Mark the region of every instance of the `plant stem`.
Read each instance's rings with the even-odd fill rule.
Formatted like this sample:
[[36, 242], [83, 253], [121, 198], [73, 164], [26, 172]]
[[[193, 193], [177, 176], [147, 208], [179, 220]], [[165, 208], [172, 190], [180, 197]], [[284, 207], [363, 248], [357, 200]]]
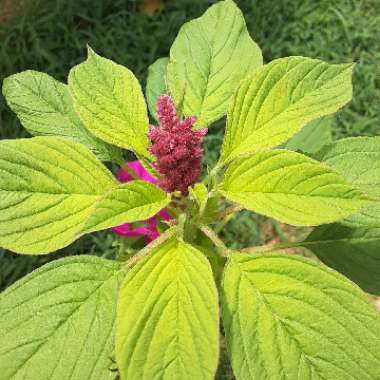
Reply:
[[282, 243], [273, 245], [266, 245], [251, 247], [245, 248], [241, 250], [241, 252], [250, 253], [263, 253], [273, 251], [286, 249], [290, 248], [294, 248], [302, 246], [302, 242], [286, 242]]
[[127, 162], [121, 162], [123, 163], [119, 163], [119, 164], [123, 170], [129, 174], [132, 178], [136, 180], [140, 179], [137, 175], [129, 166]]
[[211, 240], [216, 247], [218, 252], [221, 256], [226, 257], [230, 256], [229, 255], [229, 250], [225, 245], [224, 243], [219, 237], [212, 229], [207, 226], [199, 226], [200, 230]]
[[219, 219], [224, 219], [230, 215], [230, 214], [234, 214], [242, 210], [244, 208], [240, 205], [236, 204], [237, 205], [233, 205], [218, 213], [215, 216], [216, 219], [221, 220]]
[[164, 242], [170, 238], [176, 233], [176, 229], [172, 228], [170, 228], [162, 234], [156, 239], [150, 243], [148, 245], [138, 252], [130, 259], [125, 263], [128, 268], [132, 268], [138, 261], [147, 256], [152, 252], [152, 250], [156, 248]]
[[227, 216], [227, 217], [214, 227], [214, 231], [217, 233], [220, 233], [229, 222], [235, 215], [236, 214], [231, 214]]

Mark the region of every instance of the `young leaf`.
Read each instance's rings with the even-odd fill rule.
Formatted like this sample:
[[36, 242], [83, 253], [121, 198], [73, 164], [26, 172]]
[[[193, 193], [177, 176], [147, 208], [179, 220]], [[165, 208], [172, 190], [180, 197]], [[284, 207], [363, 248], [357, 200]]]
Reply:
[[9, 106], [18, 116], [22, 125], [33, 135], [51, 135], [67, 137], [83, 144], [93, 151], [101, 161], [119, 161], [121, 158], [121, 151], [116, 147], [112, 146], [97, 138], [93, 135], [85, 128], [74, 110], [71, 98], [67, 86], [57, 81], [48, 75], [37, 71], [28, 70], [18, 74], [13, 75], [5, 79], [3, 85], [3, 94]]
[[115, 378], [109, 369], [114, 348], [114, 331], [118, 282], [120, 267], [116, 262], [89, 256], [77, 256], [58, 260], [44, 266], [25, 277], [0, 294], [0, 374], [2, 380], [85, 380], [103, 380]]
[[332, 134], [331, 130], [332, 118], [330, 117], [323, 117], [309, 123], [304, 127], [285, 144], [285, 148], [289, 150], [300, 151], [311, 154], [317, 152], [325, 146], [332, 143]]
[[335, 269], [343, 274], [359, 285], [362, 289], [370, 293], [380, 295], [380, 228], [365, 229], [363, 228], [351, 228], [338, 224], [321, 226], [312, 231], [305, 242], [300, 244], [309, 249], [322, 261], [327, 265]]
[[201, 210], [204, 210], [206, 206], [209, 196], [208, 190], [207, 190], [206, 186], [202, 183], [197, 183], [192, 187], [194, 188], [190, 188], [190, 195], [196, 202]]
[[179, 240], [172, 238], [153, 250], [149, 256], [137, 264], [127, 275], [118, 301], [116, 336], [116, 357], [121, 379], [135, 380], [148, 380], [156, 378], [189, 380], [198, 379], [214, 379], [218, 358], [219, 333], [218, 322], [218, 306], [217, 293], [209, 263], [202, 253], [193, 247]]
[[143, 181], [138, 180], [126, 183], [112, 189], [101, 198], [96, 204], [83, 230], [87, 233], [93, 231], [104, 229], [119, 225], [123, 223], [128, 223], [147, 219], [155, 215], [169, 203], [170, 199], [169, 195], [153, 184]]
[[225, 0], [214, 5], [207, 10], [204, 15], [183, 25], [170, 51], [170, 60], [168, 65], [167, 76], [169, 89], [177, 105], [183, 107], [183, 114], [187, 116], [194, 115], [198, 117], [196, 128], [204, 127], [226, 114], [228, 105], [235, 90], [243, 78], [254, 70], [262, 65], [262, 55], [258, 46], [250, 37], [242, 14], [233, 1]]
[[154, 63], [150, 65], [148, 69], [148, 73], [146, 89], [146, 94], [147, 102], [150, 114], [157, 120], [156, 110], [156, 106], [157, 100], [160, 96], [168, 93], [166, 81], [166, 76], [167, 66], [169, 59], [165, 57], [157, 59]]
[[356, 212], [365, 204], [367, 197], [357, 190], [353, 189], [342, 176], [326, 166], [299, 153], [284, 150], [261, 151], [253, 155], [236, 159], [227, 169], [224, 181], [221, 185], [221, 192], [227, 199], [241, 204], [246, 208], [289, 224], [305, 226], [323, 224], [342, 219]]
[[35, 137], [30, 139], [8, 140], [0, 140], [0, 170], [1, 174], [0, 187], [0, 246], [19, 253], [34, 254], [42, 254], [51, 252], [67, 245], [77, 238], [78, 234], [100, 196], [117, 184], [111, 173], [103, 166], [89, 150], [80, 144], [61, 137]]
[[149, 143], [147, 135], [149, 122], [145, 102], [140, 85], [132, 72], [126, 68], [98, 55], [89, 48], [88, 58], [85, 62], [74, 67], [69, 73], [69, 88], [73, 98], [74, 106], [85, 126], [97, 137], [109, 143], [132, 151], [145, 157], [150, 157], [147, 148]]
[[256, 71], [241, 83], [230, 106], [227, 117], [227, 124], [221, 157], [221, 162], [226, 162], [242, 154], [250, 153], [265, 148], [275, 147], [289, 139], [310, 121], [335, 112], [352, 98], [352, 84], [351, 80], [353, 65], [347, 64], [331, 65], [319, 60], [302, 57], [289, 57], [275, 60]]
[[339, 274], [305, 259], [289, 256], [266, 253], [265, 256], [236, 254], [232, 256], [225, 270], [223, 285], [223, 303], [222, 310], [224, 326], [233, 369], [237, 380], [300, 379], [304, 380], [321, 379], [345, 380], [350, 379], [378, 379], [380, 364], [380, 318], [359, 288]]
[[359, 189], [376, 200], [364, 207], [356, 214], [346, 219], [343, 223], [355, 227], [380, 227], [380, 137], [356, 137], [339, 140], [328, 146], [315, 155], [316, 159], [322, 161], [339, 172]]

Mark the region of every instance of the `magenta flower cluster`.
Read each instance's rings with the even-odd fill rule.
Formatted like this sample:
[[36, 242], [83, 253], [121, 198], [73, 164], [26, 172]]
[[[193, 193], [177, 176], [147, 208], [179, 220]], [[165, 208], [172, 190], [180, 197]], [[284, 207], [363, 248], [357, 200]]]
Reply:
[[162, 177], [159, 184], [161, 188], [168, 192], [179, 191], [185, 196], [188, 192], [188, 187], [194, 184], [197, 180], [201, 173], [201, 165], [203, 149], [201, 145], [203, 138], [207, 132], [207, 128], [197, 130], [193, 132], [192, 128], [196, 120], [195, 116], [188, 117], [184, 119], [180, 119], [178, 115], [174, 104], [170, 96], [164, 95], [159, 98], [157, 102], [157, 114], [159, 125], [151, 127], [148, 135], [152, 142], [152, 145], [149, 150], [156, 158], [154, 165], [155, 169], [159, 172]]

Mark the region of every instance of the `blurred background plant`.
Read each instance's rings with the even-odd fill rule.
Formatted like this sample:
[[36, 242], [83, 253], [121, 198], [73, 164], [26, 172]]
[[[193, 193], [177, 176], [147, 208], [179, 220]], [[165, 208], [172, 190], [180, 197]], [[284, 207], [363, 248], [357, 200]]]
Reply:
[[[90, 44], [96, 52], [130, 68], [145, 87], [147, 68], [156, 58], [168, 56], [170, 47], [183, 23], [202, 14], [215, 1], [205, 0], [143, 0], [139, 2], [128, 0], [0, 0], [0, 82], [9, 75], [28, 69], [43, 71], [62, 81], [66, 80], [70, 68], [86, 58], [86, 44]], [[235, 0], [244, 13], [251, 35], [261, 48], [266, 62], [279, 57], [299, 55], [323, 59], [331, 63], [357, 62], [354, 77], [354, 97], [352, 102], [336, 115], [333, 124], [333, 138], [363, 135], [377, 135], [380, 127], [380, 0], [264, 0]], [[114, 236], [109, 232], [102, 232], [83, 238], [61, 252], [44, 257], [18, 256], [0, 249], [0, 291], [36, 267], [63, 255], [87, 253], [111, 257], [116, 249]], [[292, 237], [292, 229], [248, 212], [243, 212], [227, 223], [223, 238], [231, 248], [237, 248]], [[15, 138], [27, 136], [15, 116], [5, 104], [4, 99], [0, 94], [0, 138]], [[211, 165], [216, 161], [223, 136], [223, 120], [211, 127], [205, 143], [205, 165]], [[218, 379], [231, 379], [228, 367], [222, 362]]]

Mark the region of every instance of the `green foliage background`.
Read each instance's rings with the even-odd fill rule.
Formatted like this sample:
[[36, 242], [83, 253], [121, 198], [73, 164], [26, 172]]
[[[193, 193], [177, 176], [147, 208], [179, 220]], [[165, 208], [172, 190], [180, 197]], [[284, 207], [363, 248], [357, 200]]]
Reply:
[[[0, 26], [0, 80], [11, 74], [30, 69], [43, 71], [65, 82], [69, 69], [85, 59], [87, 42], [99, 53], [131, 68], [145, 87], [147, 68], [156, 58], [166, 56], [179, 28], [185, 21], [201, 15], [214, 1], [198, 0], [166, 1], [165, 11], [148, 16], [138, 12], [136, 2], [125, 0], [101, 0], [90, 2], [86, 0], [42, 0], [33, 2], [18, 16]], [[354, 78], [354, 99], [334, 120], [334, 134], [336, 138], [361, 135], [377, 135], [380, 124], [380, 51], [379, 47], [380, 25], [380, 0], [265, 0], [236, 0], [238, 5], [244, 13], [250, 33], [262, 49], [266, 62], [279, 57], [299, 55], [323, 59], [332, 63], [357, 62]], [[244, 211], [240, 216], [228, 224], [224, 237], [231, 247], [237, 248], [262, 242], [263, 234], [256, 229], [260, 218]], [[0, 250], [0, 290], [35, 267], [63, 254], [59, 253], [41, 258], [17, 256]], [[108, 257], [113, 254], [113, 234], [102, 232], [90, 237], [86, 237], [64, 250], [64, 254], [91, 253]], [[0, 96], [0, 138], [15, 138], [27, 135]], [[222, 123], [218, 123], [207, 137], [205, 162], [209, 164], [215, 162], [223, 134]]]

